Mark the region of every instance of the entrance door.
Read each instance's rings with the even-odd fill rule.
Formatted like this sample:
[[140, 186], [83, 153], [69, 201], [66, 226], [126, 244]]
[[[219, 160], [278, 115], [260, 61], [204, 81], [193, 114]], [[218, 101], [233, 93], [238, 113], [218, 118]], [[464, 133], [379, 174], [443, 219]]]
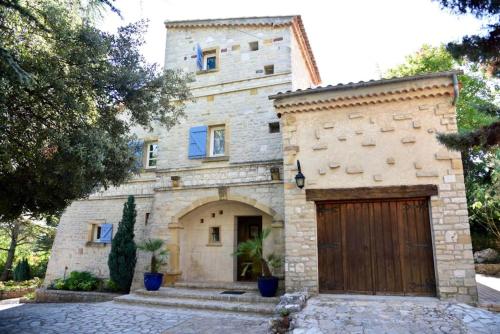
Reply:
[[431, 235], [430, 230], [428, 201], [424, 198], [417, 199], [335, 202], [317, 202], [319, 284], [321, 292], [330, 292], [372, 294], [429, 295], [435, 295], [435, 283]]
[[[262, 216], [242, 216], [237, 218], [237, 244], [241, 244], [240, 243], [259, 236], [262, 231]], [[237, 281], [256, 281], [258, 276], [258, 271], [260, 267], [260, 262], [254, 263], [251, 259], [246, 256], [237, 256]], [[249, 263], [251, 267], [246, 270], [244, 274], [243, 273], [244, 269]]]

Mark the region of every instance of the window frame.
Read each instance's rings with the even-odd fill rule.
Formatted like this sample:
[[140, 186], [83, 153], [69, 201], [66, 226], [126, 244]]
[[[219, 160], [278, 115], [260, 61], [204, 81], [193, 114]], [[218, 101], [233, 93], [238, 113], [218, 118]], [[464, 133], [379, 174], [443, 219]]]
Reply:
[[[158, 157], [158, 147], [159, 149], [158, 141], [151, 141], [146, 143], [147, 147], [146, 148], [146, 163], [145, 165], [147, 169], [153, 169], [157, 167]], [[150, 153], [152, 153], [151, 147], [152, 145], [156, 145], [156, 156], [154, 159], [150, 158]], [[154, 166], [150, 165], [150, 161], [154, 161], [153, 160], [155, 161], [155, 165]]]
[[[222, 234], [221, 232], [222, 230], [220, 225], [216, 225], [218, 226], [209, 226], [208, 233], [208, 245], [211, 246], [220, 246], [222, 243]], [[218, 229], [218, 241], [214, 241], [212, 237], [213, 237], [213, 233], [214, 229]]]
[[270, 65], [265, 65], [264, 68], [264, 74], [267, 75], [271, 75], [275, 74], [275, 71], [274, 64], [268, 64]]
[[[202, 70], [198, 69], [196, 73], [199, 74], [214, 72], [219, 71], [220, 65], [220, 49], [219, 47], [216, 47], [212, 48], [202, 49], [203, 62], [203, 66]], [[207, 69], [207, 59], [211, 57], [215, 57], [215, 68], [211, 69]]]
[[252, 41], [248, 43], [249, 47], [249, 51], [254, 52], [254, 51], [258, 51], [259, 49], [259, 44], [260, 44], [258, 40], [256, 41]]
[[[222, 157], [226, 156], [226, 146], [227, 139], [226, 134], [227, 136], [226, 126], [224, 125], [216, 125], [214, 126], [210, 126], [209, 129], [209, 140], [207, 141], [209, 146], [207, 152], [208, 150], [208, 157]], [[224, 132], [224, 137], [223, 150], [222, 154], [214, 154], [214, 141], [215, 137], [214, 135], [216, 130], [223, 130]]]

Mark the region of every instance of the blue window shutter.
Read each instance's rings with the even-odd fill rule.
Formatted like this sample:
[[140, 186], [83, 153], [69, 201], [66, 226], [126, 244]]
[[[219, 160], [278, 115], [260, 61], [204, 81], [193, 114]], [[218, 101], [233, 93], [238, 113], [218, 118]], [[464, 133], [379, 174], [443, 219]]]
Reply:
[[196, 49], [197, 63], [197, 67], [199, 71], [203, 70], [203, 52], [199, 44], [197, 44]]
[[189, 135], [189, 145], [188, 158], [193, 159], [202, 158], [206, 156], [206, 146], [207, 134], [208, 126], [198, 126], [190, 128]]
[[112, 237], [113, 224], [101, 224], [101, 234], [100, 239], [99, 241], [103, 243], [111, 243]]
[[129, 147], [131, 150], [134, 157], [135, 162], [135, 166], [138, 170], [139, 169], [143, 167], [143, 157], [144, 141], [142, 140], [134, 140], [128, 143]]

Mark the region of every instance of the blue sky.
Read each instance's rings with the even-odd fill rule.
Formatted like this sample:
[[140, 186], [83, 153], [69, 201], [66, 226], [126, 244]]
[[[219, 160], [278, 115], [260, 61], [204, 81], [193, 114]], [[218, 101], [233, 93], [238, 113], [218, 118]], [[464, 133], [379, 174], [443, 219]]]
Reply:
[[118, 26], [141, 19], [149, 19], [149, 30], [145, 36], [146, 44], [142, 50], [145, 57], [151, 62], [156, 62], [163, 66], [164, 50], [166, 31], [163, 24], [164, 20], [194, 19], [301, 14], [324, 84], [346, 83], [362, 80], [376, 79], [389, 68], [403, 62], [405, 56], [418, 50], [423, 43], [434, 45], [461, 38], [461, 36], [479, 31], [484, 23], [471, 16], [457, 16], [441, 10], [438, 3], [427, 0], [354, 0], [347, 1], [329, 0], [252, 0], [248, 1], [228, 0], [215, 0], [209, 1], [195, 0], [117, 0], [116, 5], [122, 12], [123, 20], [110, 12], [103, 17], [101, 25], [105, 30], [114, 31]]

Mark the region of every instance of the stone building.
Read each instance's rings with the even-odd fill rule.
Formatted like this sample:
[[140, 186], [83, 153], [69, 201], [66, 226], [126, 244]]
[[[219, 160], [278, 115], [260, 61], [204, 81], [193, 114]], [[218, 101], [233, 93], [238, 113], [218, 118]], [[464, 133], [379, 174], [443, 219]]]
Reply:
[[[346, 292], [383, 294], [432, 295], [464, 302], [476, 302], [477, 295], [462, 164], [460, 153], [448, 150], [436, 140], [436, 133], [457, 132], [455, 103], [460, 91], [455, 71], [418, 76], [364, 82], [288, 92], [270, 96], [274, 101], [276, 111], [281, 117], [284, 159], [284, 183], [286, 264], [285, 271], [286, 287], [291, 290], [306, 289], [316, 292]], [[297, 173], [296, 161], [300, 161], [305, 181], [305, 189], [298, 189], [294, 178]]]
[[[247, 260], [232, 256], [238, 242], [251, 238], [267, 227], [272, 231], [264, 246], [264, 251], [284, 256], [284, 267], [275, 274], [284, 277], [286, 290], [307, 290], [311, 292], [334, 292], [432, 295], [469, 302], [475, 301], [476, 291], [460, 154], [448, 151], [435, 140], [435, 133], [456, 131], [454, 100], [459, 92], [455, 73], [441, 73], [417, 77], [313, 88], [320, 84], [320, 76], [300, 16], [285, 16], [166, 22], [167, 34], [165, 67], [195, 73], [195, 81], [191, 86], [195, 101], [187, 103], [185, 119], [168, 131], [159, 127], [150, 133], [138, 128], [133, 131], [140, 140], [135, 145], [144, 167], [142, 173], [122, 186], [98, 192], [69, 206], [62, 216], [46, 277], [46, 284], [72, 270], [88, 270], [101, 277], [108, 277], [107, 257], [127, 196], [134, 195], [137, 203], [136, 239], [160, 238], [166, 241], [171, 256], [165, 270], [165, 286], [177, 281], [228, 282], [256, 279], [242, 270]], [[146, 270], [147, 258], [139, 254], [132, 290], [142, 286], [142, 273]], [[306, 182], [304, 189], [298, 188], [295, 182], [297, 160], [302, 163]]]
[[[253, 236], [269, 226], [273, 230], [266, 242], [265, 252], [284, 253], [283, 218], [282, 146], [279, 121], [267, 96], [283, 91], [309, 87], [320, 83], [319, 73], [300, 16], [272, 17], [166, 22], [167, 33], [165, 67], [195, 73], [195, 82], [190, 86], [196, 102], [187, 104], [185, 113], [187, 117], [169, 131], [157, 127], [153, 132], [136, 129], [144, 167], [143, 173], [125, 185], [96, 193], [84, 200], [75, 202], [63, 213], [48, 269], [46, 282], [63, 276], [65, 270], [87, 270], [103, 277], [108, 276], [107, 258], [110, 248], [109, 239], [117, 229], [124, 202], [128, 195], [135, 195], [137, 207], [136, 237], [138, 241], [152, 237], [166, 239], [170, 253], [170, 262], [167, 267], [166, 284], [176, 280], [217, 281], [230, 282], [250, 277], [241, 277], [243, 263], [232, 256], [236, 242]], [[148, 261], [139, 255], [133, 289], [142, 286], [142, 276]], [[197, 64], [199, 51], [201, 55], [202, 67]]]

